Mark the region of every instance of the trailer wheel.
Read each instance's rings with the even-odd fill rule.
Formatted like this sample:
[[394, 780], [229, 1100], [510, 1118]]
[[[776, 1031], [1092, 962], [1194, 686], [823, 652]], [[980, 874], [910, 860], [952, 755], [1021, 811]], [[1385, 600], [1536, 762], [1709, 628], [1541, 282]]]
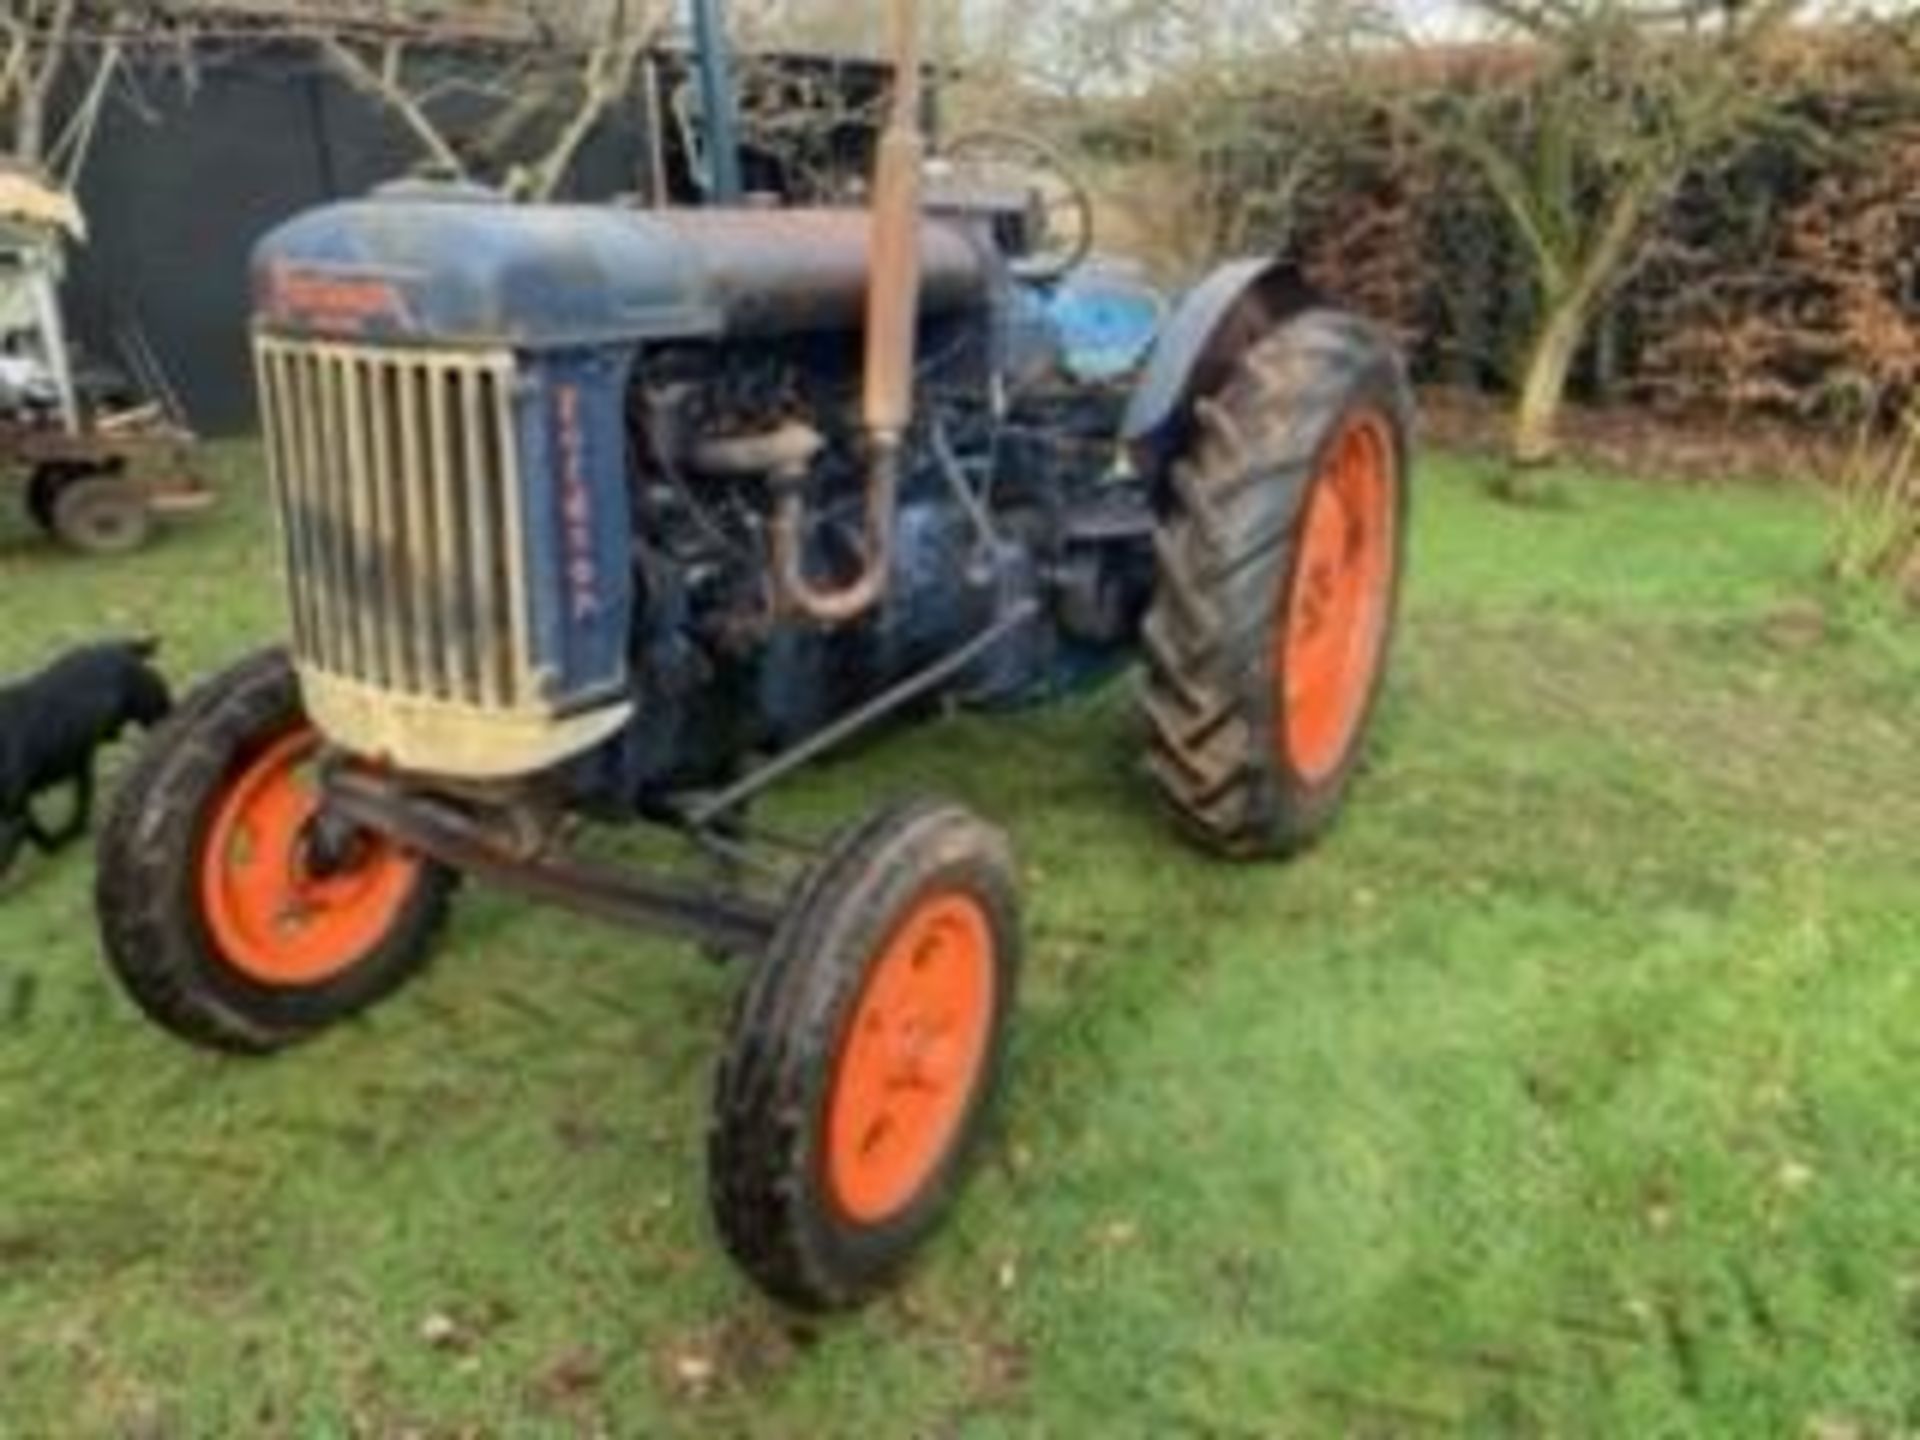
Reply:
[[1248, 351], [1218, 391], [1197, 403], [1192, 443], [1175, 466], [1156, 542], [1159, 584], [1144, 630], [1148, 768], [1182, 826], [1211, 849], [1238, 858], [1292, 854], [1315, 842], [1336, 819], [1360, 760], [1390, 651], [1405, 557], [1411, 403], [1402, 370], [1390, 349], [1363, 322], [1342, 313], [1317, 309], [1291, 320]]
[[120, 477], [104, 474], [90, 477], [70, 479], [56, 486], [51, 503], [51, 528], [56, 537], [78, 553], [102, 556], [121, 556], [141, 549], [151, 537], [153, 521], [147, 497], [139, 488]]
[[718, 1076], [709, 1151], [711, 1200], [720, 1235], [737, 1262], [774, 1299], [807, 1311], [841, 1309], [865, 1300], [897, 1273], [940, 1223], [955, 1198], [999, 1085], [1022, 948], [1015, 871], [1005, 837], [961, 808], [919, 801], [883, 811], [845, 836], [811, 875], [741, 998]]
[[156, 733], [117, 796], [99, 845], [96, 906], [107, 962], [128, 993], [150, 1018], [187, 1041], [228, 1052], [263, 1053], [285, 1048], [373, 1005], [421, 970], [446, 915], [454, 877], [373, 834], [332, 832], [321, 819], [311, 770], [319, 742], [303, 713], [296, 679], [284, 655], [276, 650], [248, 660], [204, 686]]

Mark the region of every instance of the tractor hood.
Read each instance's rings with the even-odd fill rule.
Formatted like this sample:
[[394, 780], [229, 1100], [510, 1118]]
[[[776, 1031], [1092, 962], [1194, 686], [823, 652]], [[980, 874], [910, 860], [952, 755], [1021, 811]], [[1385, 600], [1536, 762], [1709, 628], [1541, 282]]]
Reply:
[[[649, 211], [613, 206], [526, 206], [471, 188], [407, 186], [308, 212], [273, 231], [257, 247], [253, 266], [255, 311], [261, 327], [275, 334], [359, 341], [543, 348], [725, 335], [765, 335], [862, 326], [866, 301], [871, 221], [865, 212], [777, 209]], [[928, 222], [923, 228], [923, 316], [986, 304], [997, 264], [988, 241], [955, 222]]]

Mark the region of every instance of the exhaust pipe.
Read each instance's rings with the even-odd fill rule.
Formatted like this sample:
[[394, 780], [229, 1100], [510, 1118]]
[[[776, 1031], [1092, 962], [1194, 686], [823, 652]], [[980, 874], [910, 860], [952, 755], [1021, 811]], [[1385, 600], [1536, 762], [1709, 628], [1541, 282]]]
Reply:
[[905, 449], [912, 424], [922, 262], [921, 239], [922, 184], [927, 145], [921, 124], [923, 100], [921, 30], [917, 0], [888, 0], [889, 53], [894, 79], [889, 118], [880, 139], [871, 200], [872, 225], [863, 407], [868, 469], [861, 576], [840, 588], [820, 588], [807, 579], [804, 554], [805, 512], [796, 477], [790, 477], [777, 506], [772, 531], [775, 583], [788, 606], [820, 622], [838, 624], [861, 617], [884, 599], [889, 585], [898, 494], [905, 466]]
[[921, 41], [917, 3], [913, 0], [890, 0], [890, 51], [895, 77], [890, 118], [879, 143], [873, 198], [872, 285], [868, 310], [864, 418], [870, 443], [900, 445], [913, 419], [913, 389], [921, 268], [920, 224], [926, 143], [921, 127], [922, 96]]

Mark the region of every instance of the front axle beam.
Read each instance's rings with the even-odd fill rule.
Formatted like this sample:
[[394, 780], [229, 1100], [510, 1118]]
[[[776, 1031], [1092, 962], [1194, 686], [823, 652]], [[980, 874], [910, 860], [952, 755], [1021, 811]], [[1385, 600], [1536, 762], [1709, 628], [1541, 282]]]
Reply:
[[682, 881], [615, 868], [544, 845], [534, 849], [505, 838], [455, 804], [367, 773], [340, 769], [327, 777], [327, 804], [342, 820], [389, 837], [401, 846], [452, 869], [538, 900], [627, 927], [672, 934], [732, 955], [757, 954], [771, 941], [783, 912], [775, 904]]

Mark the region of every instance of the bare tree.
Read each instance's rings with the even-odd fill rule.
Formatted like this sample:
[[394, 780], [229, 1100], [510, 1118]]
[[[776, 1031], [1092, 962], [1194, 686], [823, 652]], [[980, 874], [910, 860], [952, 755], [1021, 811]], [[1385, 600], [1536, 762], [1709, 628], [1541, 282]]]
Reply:
[[452, 177], [467, 178], [467, 164], [434, 115], [434, 103], [444, 90], [415, 84], [410, 69], [416, 52], [413, 38], [396, 32], [369, 42], [339, 34], [322, 34], [317, 40], [322, 56], [343, 81], [388, 112], [406, 128], [436, 169]]
[[608, 8], [601, 28], [578, 74], [578, 101], [551, 147], [534, 163], [515, 168], [506, 188], [517, 197], [537, 202], [550, 200], [558, 193], [581, 148], [609, 111], [631, 88], [640, 59], [656, 40], [665, 18], [638, 0], [624, 0]]
[[[394, 117], [412, 137], [432, 170], [449, 178], [493, 180], [515, 198], [538, 202], [552, 199], [562, 189], [580, 151], [610, 110], [632, 87], [639, 61], [668, 24], [669, 0], [610, 0], [589, 7], [528, 2], [520, 12], [528, 27], [516, 43], [496, 48], [509, 57], [487, 75], [451, 71], [435, 54], [458, 32], [457, 21], [417, 19], [414, 23], [312, 30], [321, 54], [343, 80]], [[459, 108], [471, 112], [477, 103], [492, 114], [465, 133], [456, 132], [448, 115]]]
[[[730, 28], [737, 44], [748, 52], [785, 49], [872, 58], [881, 56], [883, 0], [733, 0], [729, 7]], [[963, 14], [983, 8], [980, 0], [922, 0], [920, 8], [932, 55], [950, 60], [957, 58]]]
[[47, 174], [59, 185], [72, 189], [86, 161], [101, 118], [121, 76], [127, 37], [133, 32], [122, 6], [108, 2], [85, 4], [78, 0], [13, 0], [10, 8], [0, 14], [0, 154]]
[[1539, 300], [1539, 318], [1526, 352], [1510, 443], [1515, 463], [1532, 467], [1554, 457], [1557, 425], [1575, 362], [1607, 298], [1632, 271], [1665, 204], [1698, 163], [1774, 118], [1787, 88], [1765, 73], [1806, 0], [1755, 0], [1743, 5], [1694, 0], [1640, 5], [1613, 0], [1474, 0], [1479, 9], [1517, 37], [1518, 48], [1487, 47], [1464, 70], [1456, 67], [1439, 90], [1386, 95], [1396, 115], [1475, 173], [1521, 241]]
[[1026, 82], [1062, 96], [1138, 94], [1168, 84], [1208, 91], [1245, 90], [1278, 62], [1296, 62], [1330, 34], [1348, 40], [1388, 30], [1392, 0], [1055, 0], [1044, 5], [1025, 0], [975, 0], [962, 6], [956, 30], [964, 38], [969, 61], [1016, 67]]

